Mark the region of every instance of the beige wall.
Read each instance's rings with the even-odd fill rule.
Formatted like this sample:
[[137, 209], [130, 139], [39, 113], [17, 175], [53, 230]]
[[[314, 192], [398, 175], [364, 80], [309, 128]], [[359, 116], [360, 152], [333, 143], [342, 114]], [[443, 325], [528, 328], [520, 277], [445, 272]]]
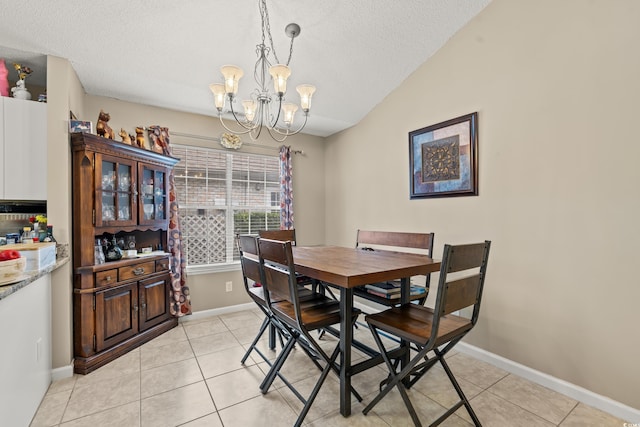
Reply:
[[[467, 341], [484, 349], [611, 398], [635, 408], [640, 408], [637, 317], [640, 288], [635, 266], [640, 230], [640, 200], [638, 196], [640, 146], [636, 126], [640, 93], [640, 58], [637, 54], [637, 43], [640, 38], [640, 3], [629, 1], [531, 1], [495, 0], [391, 94], [358, 125], [327, 140], [327, 243], [353, 245], [357, 228], [435, 232], [438, 257], [444, 243], [457, 243], [487, 239], [493, 240], [481, 320]], [[409, 200], [408, 132], [474, 111], [479, 112], [479, 197]]]
[[[69, 110], [76, 111], [81, 110], [84, 91], [70, 63], [65, 59], [49, 56], [47, 60], [47, 70], [48, 106], [47, 110], [48, 132], [47, 190], [48, 194], [47, 211], [49, 223], [54, 225], [54, 235], [59, 243], [71, 243], [71, 208], [72, 204], [70, 167], [71, 161], [68, 133]], [[52, 368], [68, 366], [73, 358], [72, 313], [72, 273], [71, 262], [52, 273]]]

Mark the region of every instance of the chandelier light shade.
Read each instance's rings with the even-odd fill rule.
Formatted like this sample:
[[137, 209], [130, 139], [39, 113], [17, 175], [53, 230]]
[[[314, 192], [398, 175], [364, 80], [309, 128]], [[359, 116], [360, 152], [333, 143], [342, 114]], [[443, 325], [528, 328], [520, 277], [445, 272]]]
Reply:
[[[278, 142], [284, 141], [288, 136], [297, 134], [305, 127], [311, 106], [311, 99], [316, 90], [315, 86], [308, 84], [299, 85], [295, 88], [300, 97], [300, 106], [285, 100], [287, 92], [287, 81], [291, 74], [291, 70], [288, 65], [292, 57], [294, 38], [300, 34], [300, 26], [294, 23], [287, 25], [284, 32], [291, 40], [289, 57], [285, 64], [279, 63], [273, 44], [270, 28], [266, 0], [258, 0], [261, 18], [262, 42], [256, 46], [256, 53], [258, 57], [254, 71], [254, 78], [257, 85], [251, 95], [251, 99], [242, 100], [243, 114], [235, 110], [234, 101], [238, 92], [239, 82], [244, 74], [242, 69], [234, 65], [223, 65], [220, 70], [225, 83], [213, 83], [209, 87], [214, 96], [214, 103], [222, 126], [229, 132], [240, 135], [247, 133], [254, 142], [259, 138], [263, 128], [267, 129], [270, 136]], [[298, 129], [292, 129], [296, 113], [300, 108], [304, 115], [304, 121]], [[231, 114], [238, 128], [234, 129], [229, 128], [222, 117], [227, 113]], [[270, 48], [264, 43], [267, 36], [270, 42]], [[270, 56], [274, 58], [276, 65], [271, 65]], [[224, 110], [228, 101], [228, 111]]]
[[302, 110], [306, 113], [310, 110], [311, 104], [311, 100], [312, 96], [316, 89], [313, 85], [304, 84], [296, 87], [296, 89], [300, 96]]

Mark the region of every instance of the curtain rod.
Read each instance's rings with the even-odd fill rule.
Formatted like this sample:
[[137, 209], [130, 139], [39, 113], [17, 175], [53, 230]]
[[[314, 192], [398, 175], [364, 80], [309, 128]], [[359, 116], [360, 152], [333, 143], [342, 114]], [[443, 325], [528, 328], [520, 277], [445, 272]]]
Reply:
[[[220, 142], [220, 137], [212, 137], [193, 134], [180, 132], [176, 132], [170, 131], [170, 136], [174, 135], [187, 138], [203, 140], [209, 141]], [[279, 151], [278, 147], [265, 146], [265, 145], [253, 143], [244, 143], [243, 141], [243, 145], [259, 148], [266, 150], [275, 151]], [[304, 155], [304, 150], [295, 150], [291, 149], [293, 154], [300, 154]]]

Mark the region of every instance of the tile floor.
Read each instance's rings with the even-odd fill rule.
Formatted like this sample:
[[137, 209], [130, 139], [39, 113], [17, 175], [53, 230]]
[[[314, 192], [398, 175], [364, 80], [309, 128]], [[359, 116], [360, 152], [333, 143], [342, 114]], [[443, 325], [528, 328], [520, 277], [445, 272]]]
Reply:
[[[180, 323], [178, 327], [86, 376], [79, 375], [52, 383], [30, 427], [52, 426], [69, 427], [89, 426], [148, 427], [175, 426], [210, 427], [291, 426], [302, 404], [279, 379], [265, 396], [257, 388], [268, 366], [255, 352], [243, 367], [239, 361], [262, 321], [261, 313], [256, 309]], [[624, 421], [461, 353], [456, 353], [448, 357], [450, 365], [484, 426], [581, 426], [603, 426], [622, 427]], [[337, 376], [330, 374], [305, 420], [305, 426], [412, 426], [411, 420], [396, 389], [383, 399], [367, 416], [362, 415], [363, 404], [354, 400], [351, 417], [344, 418], [339, 413]], [[456, 394], [439, 364], [408, 392], [425, 426], [441, 414], [454, 402]], [[306, 397], [320, 374], [302, 351], [296, 349], [284, 366], [284, 374]], [[365, 405], [375, 394], [379, 383], [387, 374], [377, 366], [354, 377], [353, 385], [363, 395]], [[473, 424], [462, 407], [442, 425], [447, 426], [469, 426]], [[358, 338], [375, 346], [367, 328], [358, 328], [355, 333]], [[325, 337], [323, 346], [335, 345], [334, 337]], [[354, 361], [361, 356], [356, 352]], [[263, 340], [261, 348], [267, 347]]]

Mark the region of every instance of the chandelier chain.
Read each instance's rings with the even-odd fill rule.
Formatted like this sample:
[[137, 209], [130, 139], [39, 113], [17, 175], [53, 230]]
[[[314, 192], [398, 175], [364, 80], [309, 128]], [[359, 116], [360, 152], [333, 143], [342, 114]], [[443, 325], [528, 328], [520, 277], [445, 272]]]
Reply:
[[[272, 52], [276, 63], [279, 64], [280, 62], [277, 56], [270, 28], [270, 24], [268, 10], [266, 4], [266, 0], [261, 0], [260, 5], [260, 9], [262, 25], [262, 44], [265, 45], [265, 31], [268, 36]], [[292, 57], [293, 51], [293, 45], [295, 36], [292, 35], [290, 45], [289, 56], [285, 65], [289, 66]]]
[[262, 44], [265, 45], [265, 31], [268, 36], [271, 47], [271, 51], [275, 59], [276, 63], [280, 63], [276, 53], [271, 33], [270, 29], [270, 25], [268, 12], [266, 4], [266, 0], [261, 0], [261, 6], [260, 8], [262, 24]]

